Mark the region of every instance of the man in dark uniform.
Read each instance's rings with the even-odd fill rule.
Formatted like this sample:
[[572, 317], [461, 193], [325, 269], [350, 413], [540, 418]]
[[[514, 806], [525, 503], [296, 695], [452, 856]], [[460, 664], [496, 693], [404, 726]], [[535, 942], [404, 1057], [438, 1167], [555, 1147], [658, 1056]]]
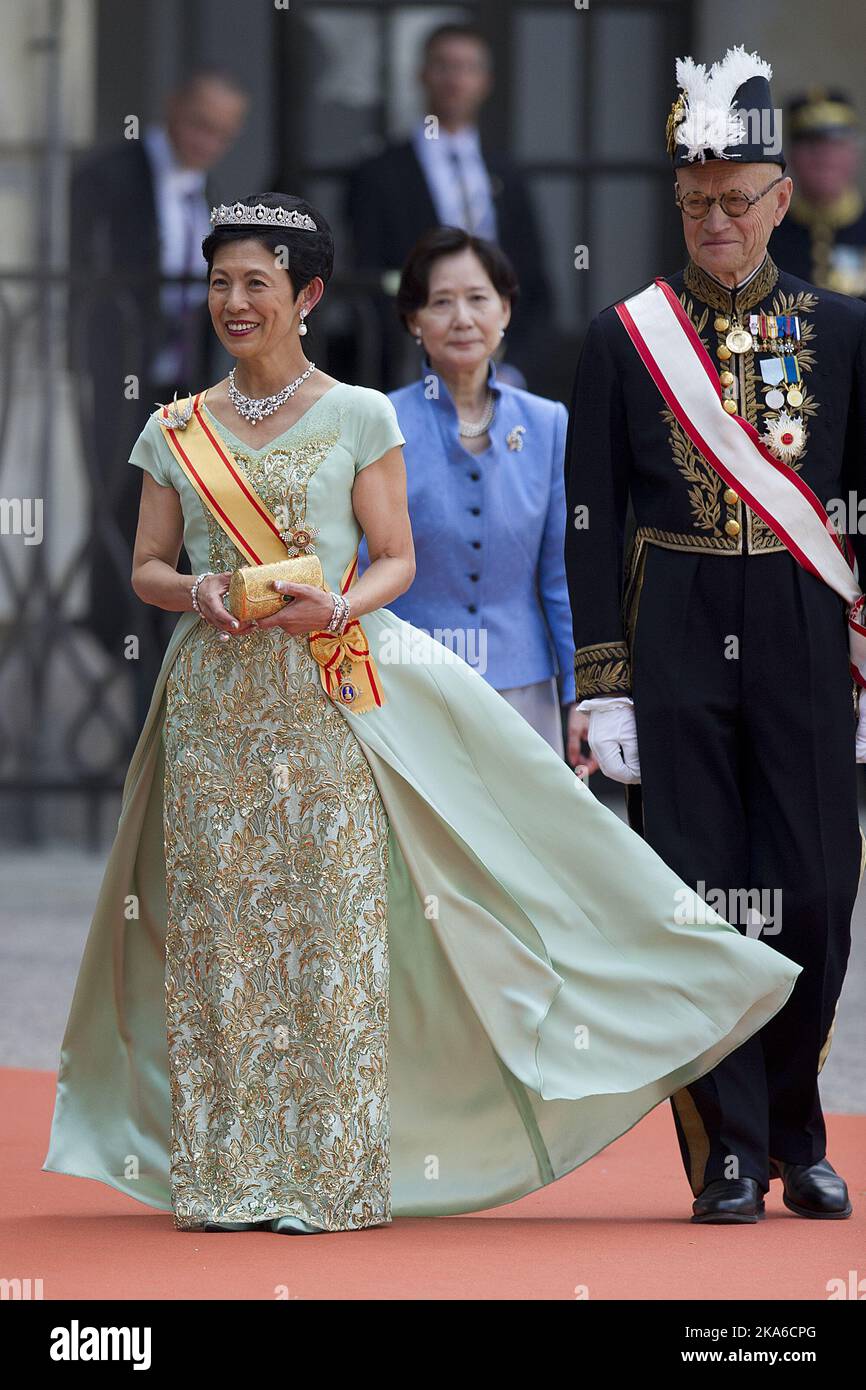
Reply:
[[784, 136], [795, 189], [787, 216], [771, 237], [768, 250], [780, 268], [822, 287], [862, 297], [866, 294], [866, 204], [856, 182], [860, 155], [860, 134], [856, 111], [843, 92], [817, 89], [790, 102]]
[[[641, 791], [644, 837], [684, 880], [742, 930], [759, 927], [768, 942], [804, 967], [790, 999], [766, 1027], [672, 1100], [680, 1150], [694, 1196], [694, 1221], [755, 1222], [772, 1178], [782, 1178], [786, 1206], [803, 1217], [843, 1218], [852, 1212], [845, 1183], [829, 1164], [817, 1077], [826, 1057], [849, 952], [850, 920], [861, 869], [855, 759], [861, 748], [847, 646], [845, 605], [829, 585], [808, 571], [704, 457], [678, 412], [670, 410], [614, 305], [590, 324], [576, 376], [566, 451], [567, 516], [566, 563], [573, 613], [577, 699], [590, 713], [589, 741], [604, 773]], [[677, 66], [682, 93], [668, 118], [668, 137], [689, 260], [667, 283], [710, 357], [703, 362], [689, 345], [697, 371], [712, 373], [714, 409], [747, 421], [826, 505], [861, 489], [866, 445], [866, 303], [820, 290], [779, 270], [765, 250], [771, 231], [784, 217], [792, 191], [773, 118], [767, 64], [737, 48], [720, 65], [737, 73], [721, 113], [706, 73], [686, 59]], [[636, 525], [623, 575], [623, 538], [629, 497]], [[855, 532], [850, 538], [866, 573], [865, 538]]]

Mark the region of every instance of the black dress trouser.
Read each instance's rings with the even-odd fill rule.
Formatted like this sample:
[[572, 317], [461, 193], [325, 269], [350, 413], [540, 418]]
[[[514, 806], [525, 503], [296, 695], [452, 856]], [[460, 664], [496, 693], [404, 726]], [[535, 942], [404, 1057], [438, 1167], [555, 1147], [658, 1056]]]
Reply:
[[[849, 956], [851, 915], [859, 883], [861, 854], [854, 745], [855, 723], [843, 603], [829, 588], [800, 567], [786, 551], [757, 554], [696, 554], [649, 544], [633, 643], [633, 689], [640, 761], [644, 836], [666, 862], [703, 897], [722, 889], [730, 910], [709, 899], [733, 925], [760, 938], [804, 967], [787, 1002], [771, 1021], [706, 1075], [671, 1098], [682, 1157], [694, 1194], [719, 1177], [751, 1177], [769, 1188], [768, 1156], [794, 1164], [811, 1164], [826, 1155], [826, 1134], [817, 1085]], [[748, 901], [768, 920], [760, 929], [741, 910]]]

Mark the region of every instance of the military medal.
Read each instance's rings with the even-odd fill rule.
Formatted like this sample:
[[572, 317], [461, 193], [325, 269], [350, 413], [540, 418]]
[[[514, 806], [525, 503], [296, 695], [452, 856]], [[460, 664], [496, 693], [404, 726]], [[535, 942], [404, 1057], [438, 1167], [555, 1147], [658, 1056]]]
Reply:
[[[770, 358], [760, 360], [760, 371], [765, 386], [771, 387], [765, 398], [766, 406], [773, 410], [781, 410], [785, 402], [796, 410], [803, 404], [804, 396], [798, 360], [789, 340], [795, 340], [800, 327], [777, 322], [775, 328], [786, 335], [786, 342], [781, 354], [777, 354]], [[792, 319], [796, 321], [796, 316], [778, 316], [779, 320]], [[768, 330], [772, 341], [772, 331]]]
[[802, 333], [799, 316], [791, 314], [770, 315], [762, 313], [750, 315], [749, 326], [753, 336], [760, 341], [761, 350], [767, 351], [780, 346], [783, 352], [793, 352], [795, 343], [801, 342]]
[[727, 347], [734, 353], [741, 354], [748, 352], [753, 346], [753, 338], [749, 330], [740, 325], [735, 325], [727, 334], [725, 341]]
[[796, 409], [802, 405], [804, 396], [801, 388], [802, 384], [797, 356], [792, 353], [784, 357], [783, 364], [785, 379], [789, 384], [786, 394], [787, 404]]
[[785, 375], [783, 364], [780, 358], [774, 355], [773, 357], [759, 359], [759, 367], [763, 383], [770, 388], [765, 397], [765, 404], [769, 409], [778, 410], [785, 405], [785, 394], [778, 388], [784, 379]]

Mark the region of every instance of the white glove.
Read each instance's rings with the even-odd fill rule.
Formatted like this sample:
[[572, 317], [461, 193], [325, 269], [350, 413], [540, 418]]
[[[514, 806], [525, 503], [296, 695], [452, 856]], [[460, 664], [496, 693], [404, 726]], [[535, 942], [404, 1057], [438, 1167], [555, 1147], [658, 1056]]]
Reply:
[[596, 697], [582, 701], [577, 705], [578, 709], [590, 713], [587, 740], [605, 776], [620, 783], [635, 784], [640, 782], [640, 769], [633, 701], [628, 696]]
[[855, 741], [856, 757], [856, 762], [861, 763], [866, 762], [866, 696], [861, 695], [859, 715]]

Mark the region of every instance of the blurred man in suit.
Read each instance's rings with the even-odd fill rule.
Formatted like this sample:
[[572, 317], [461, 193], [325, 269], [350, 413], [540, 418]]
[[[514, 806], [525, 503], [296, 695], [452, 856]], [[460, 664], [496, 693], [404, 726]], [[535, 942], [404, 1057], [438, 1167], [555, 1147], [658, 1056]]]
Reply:
[[[120, 655], [127, 633], [140, 637], [140, 657], [137, 663], [138, 723], [142, 722], [164, 648], [176, 617], [137, 601], [128, 582], [142, 480], [127, 464], [129, 452], [156, 400], [164, 401], [209, 377], [211, 346], [201, 243], [210, 230], [207, 174], [236, 140], [247, 112], [248, 96], [234, 77], [220, 70], [205, 69], [193, 71], [168, 98], [163, 121], [146, 127], [140, 136], [86, 158], [73, 175], [70, 194], [70, 353], [81, 402], [84, 450], [92, 486], [92, 525], [89, 558], [91, 592], [89, 626], [110, 653]], [[201, 283], [160, 285], [160, 276], [195, 276]]]
[[456, 226], [501, 246], [514, 264], [520, 285], [520, 301], [510, 326], [505, 350], [509, 364], [528, 374], [537, 362], [538, 347], [548, 332], [552, 296], [543, 268], [543, 253], [536, 219], [525, 181], [511, 162], [480, 139], [478, 116], [494, 85], [492, 54], [485, 34], [470, 25], [448, 24], [437, 28], [426, 40], [419, 77], [424, 90], [424, 112], [408, 139], [388, 147], [358, 167], [349, 183], [347, 209], [358, 269], [398, 272], [418, 237], [437, 224]]

